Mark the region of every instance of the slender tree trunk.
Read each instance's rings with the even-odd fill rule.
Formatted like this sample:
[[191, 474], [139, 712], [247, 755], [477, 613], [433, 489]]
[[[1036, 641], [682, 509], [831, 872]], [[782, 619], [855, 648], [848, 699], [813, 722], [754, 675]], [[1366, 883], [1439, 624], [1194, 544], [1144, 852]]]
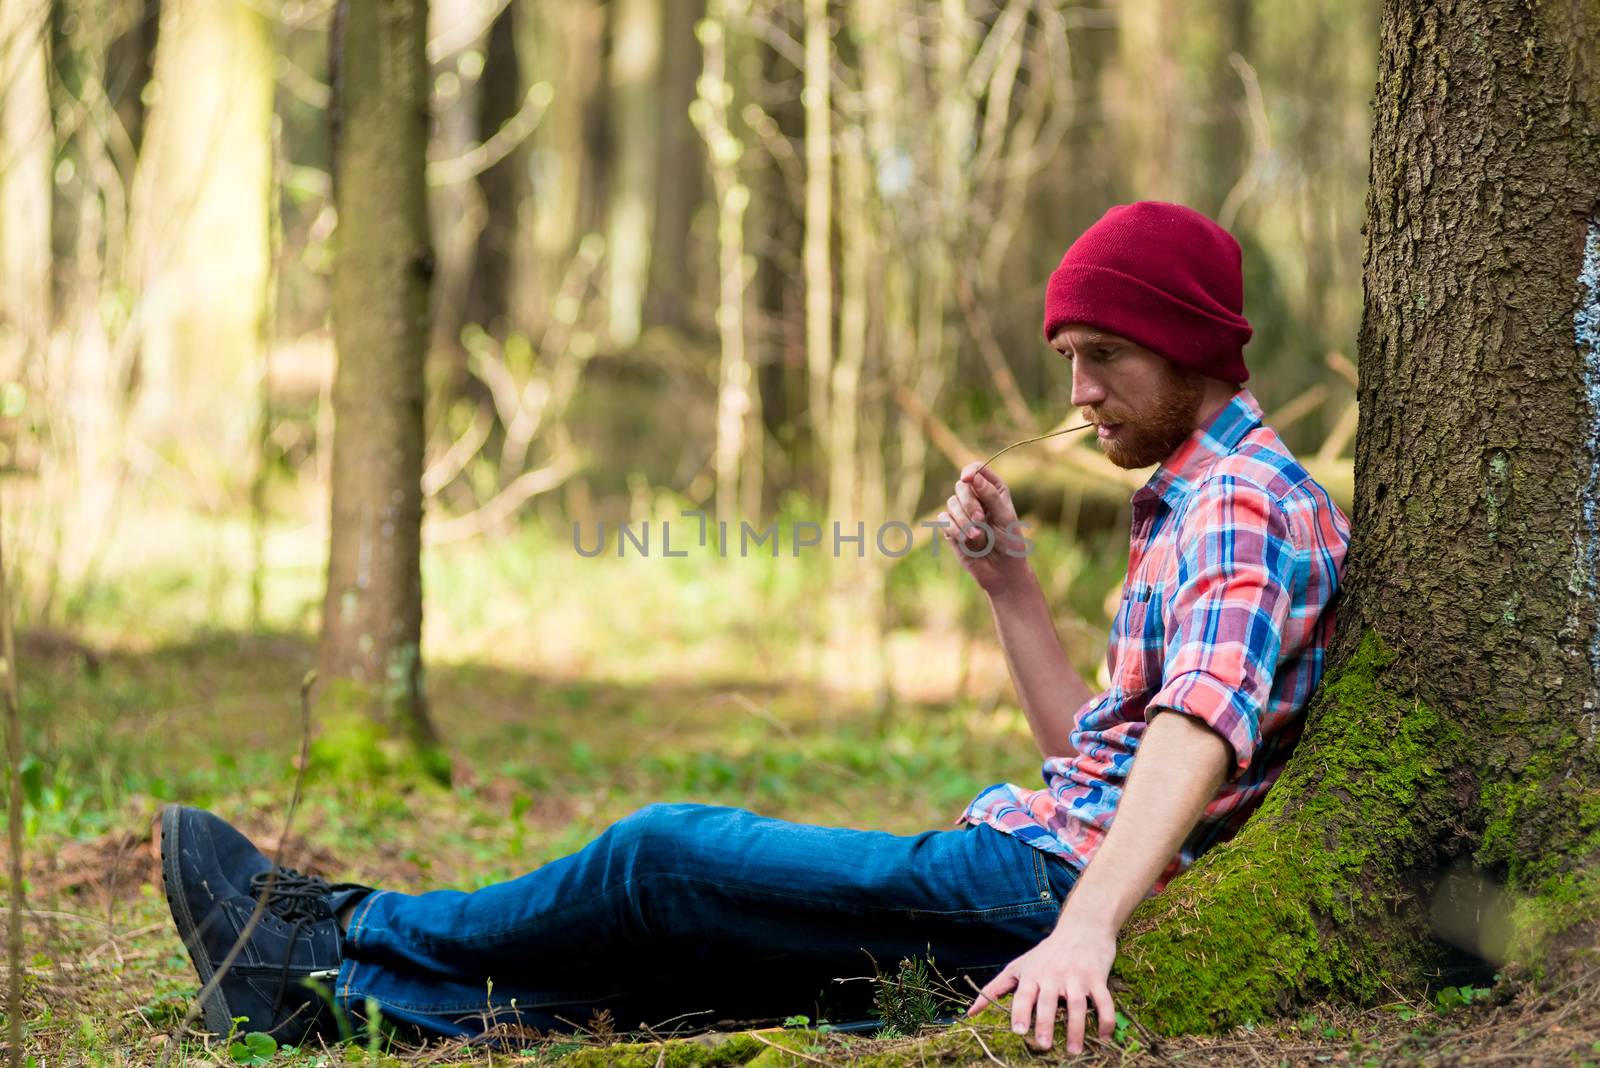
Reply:
[[730, 28], [726, 4], [720, 0], [710, 0], [700, 31], [704, 60], [700, 94], [692, 113], [707, 143], [717, 208], [720, 281], [716, 314], [720, 345], [720, 361], [714, 461], [716, 480], [716, 508], [719, 520], [732, 523], [740, 514], [742, 470], [746, 456], [746, 437], [753, 394], [751, 368], [746, 346], [745, 314], [744, 217], [749, 201], [748, 187], [741, 182], [737, 167], [744, 146], [730, 128], [729, 106], [734, 92], [727, 78]]
[[1248, 23], [1243, 0], [1132, 0], [1118, 8], [1118, 61], [1107, 70], [1105, 90], [1113, 144], [1117, 145], [1130, 197], [1178, 200], [1214, 216], [1243, 172], [1246, 159], [1242, 87], [1228, 56], [1240, 48]]
[[105, 69], [111, 83], [120, 89], [111, 100], [131, 149], [136, 153], [142, 143], [147, 113], [145, 89], [155, 77], [154, 60], [160, 16], [161, 0], [134, 0], [129, 5], [131, 25], [109, 45], [105, 57]]
[[47, 0], [9, 0], [0, 7], [0, 323], [6, 324], [20, 343], [18, 353], [0, 353], [6, 375], [17, 376], [23, 363], [40, 355], [50, 324], [52, 161], [56, 147], [46, 76], [49, 65], [49, 5]]
[[597, 0], [572, 0], [558, 4], [516, 0], [525, 17], [519, 27], [519, 53], [524, 59], [527, 82], [545, 81], [554, 87], [553, 99], [532, 138], [532, 195], [530, 199], [534, 271], [520, 302], [530, 309], [517, 312], [534, 330], [550, 320], [548, 303], [559, 290], [580, 239], [596, 224], [601, 168], [592, 153], [591, 119], [600, 90], [605, 12]]
[[805, 157], [806, 164], [804, 262], [809, 412], [818, 461], [825, 457], [829, 422], [829, 396], [833, 352], [831, 240], [832, 214], [832, 154], [831, 107], [832, 45], [826, 0], [804, 0], [804, 61]]
[[[770, 437], [783, 445], [780, 456], [791, 464], [804, 453], [795, 437], [806, 404], [807, 386], [805, 359], [802, 272], [804, 177], [799, 155], [793, 147], [803, 139], [804, 113], [797, 94], [790, 93], [770, 102], [768, 135], [777, 149], [771, 153], [774, 165], [756, 171], [749, 179], [754, 190], [748, 227], [757, 261], [752, 336], [764, 438]], [[781, 81], [790, 69], [783, 55], [768, 42], [759, 44], [761, 85]]]
[[339, 360], [333, 398], [336, 417], [332, 479], [332, 532], [318, 671], [337, 708], [377, 711], [395, 733], [427, 748], [433, 740], [422, 687], [420, 542], [425, 350], [429, 331], [429, 291], [432, 269], [424, 172], [429, 117], [425, 0], [346, 0], [339, 85], [342, 138], [338, 153], [333, 314]]
[[[472, 285], [479, 242], [485, 231], [486, 211], [477, 176], [443, 175], [436, 170], [429, 182], [428, 215], [435, 268], [431, 284], [431, 350], [460, 368], [466, 364], [459, 337], [467, 319], [468, 294]], [[473, 0], [433, 0], [429, 8], [428, 40], [447, 42], [442, 46], [436, 45], [429, 62], [434, 90], [428, 94], [433, 114], [430, 147], [438, 161], [460, 160], [495, 131], [481, 126], [481, 72], [473, 59], [463, 63], [464, 57], [482, 57], [489, 34], [472, 35], [476, 16]]]
[[[476, 177], [485, 220], [477, 238], [465, 305], [464, 320], [482, 325], [494, 336], [503, 340], [509, 331], [517, 261], [516, 244], [521, 223], [519, 218], [527, 189], [528, 152], [524, 143], [518, 145]], [[484, 68], [480, 82], [478, 126], [481, 138], [491, 138], [517, 113], [525, 95], [516, 49], [517, 21], [523, 14], [515, 4], [509, 4], [493, 22], [487, 36]]]
[[828, 521], [839, 523], [845, 536], [865, 535], [860, 553], [845, 545], [831, 562], [832, 586], [830, 591], [827, 676], [830, 682], [854, 689], [877, 689], [884, 676], [884, 579], [889, 558], [878, 553], [873, 539], [885, 516], [881, 497], [884, 454], [864, 447], [863, 430], [870, 432], [871, 408], [863, 404], [862, 385], [866, 373], [870, 319], [870, 277], [878, 261], [878, 237], [871, 199], [870, 170], [861, 129], [848, 127], [836, 141], [839, 182], [838, 204], [841, 238], [841, 289], [838, 357], [832, 373], [828, 451]]
[[1330, 992], [1367, 1000], [1419, 981], [1443, 956], [1429, 923], [1467, 949], [1535, 980], [1553, 981], [1593, 951], [1600, 917], [1600, 403], [1600, 67], [1600, 10], [1591, 5], [1389, 0], [1384, 12], [1369, 194], [1354, 534], [1329, 675], [1311, 705], [1302, 742], [1280, 781], [1245, 828], [1135, 914], [1118, 961], [1135, 1013], [1164, 1032], [1201, 1029], [1264, 1018], [1297, 1000]]
[[143, 321], [137, 427], [147, 443], [176, 450], [180, 463], [218, 489], [239, 490], [247, 483], [254, 438], [253, 419], [240, 414], [255, 411], [269, 261], [268, 206], [271, 179], [272, 43], [268, 22], [259, 9], [241, 0], [174, 0], [164, 5], [155, 65], [157, 94], [141, 155], [133, 198], [133, 224]]
[[610, 94], [612, 145], [615, 162], [610, 196], [608, 237], [609, 325], [612, 342], [623, 347], [633, 344], [639, 336], [651, 253], [650, 242], [655, 204], [658, 154], [662, 16], [659, 0], [615, 0], [611, 6]]
[[[853, 31], [859, 36], [861, 74], [864, 98], [870, 102], [863, 123], [868, 159], [907, 163], [899, 145], [902, 133], [918, 121], [919, 102], [915, 97], [899, 38], [902, 27], [912, 21], [913, 9], [892, 3], [874, 3], [869, 0], [852, 5]], [[881, 275], [874, 285], [880, 356], [877, 373], [894, 386], [911, 386], [919, 366], [912, 294], [913, 266], [908, 257], [889, 255], [881, 259]], [[899, 520], [917, 513], [925, 482], [926, 441], [921, 424], [894, 405], [884, 421], [893, 428], [892, 452], [886, 449], [887, 427], [875, 429], [886, 472], [877, 479], [893, 487], [884, 509]], [[881, 189], [874, 214], [882, 241], [892, 248], [905, 239], [896, 229], [896, 217], [910, 215], [905, 202], [918, 193], [904, 173], [887, 189]]]
[[691, 304], [694, 298], [693, 273], [685, 268], [691, 261], [691, 226], [695, 212], [705, 195], [705, 160], [702, 144], [689, 119], [688, 110], [696, 95], [696, 82], [703, 62], [693, 28], [705, 12], [705, 0], [662, 0], [663, 32], [660, 88], [657, 112], [659, 151], [652, 182], [656, 206], [650, 240], [649, 282], [645, 302], [645, 325], [665, 325], [684, 332], [691, 322]]

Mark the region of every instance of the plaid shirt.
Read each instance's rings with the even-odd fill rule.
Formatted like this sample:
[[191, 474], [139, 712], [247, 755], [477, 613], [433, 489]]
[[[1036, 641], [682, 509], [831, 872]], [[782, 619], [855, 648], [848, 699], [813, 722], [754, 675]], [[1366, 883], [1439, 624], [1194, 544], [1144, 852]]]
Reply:
[[1231, 745], [1232, 764], [1226, 782], [1151, 890], [1157, 892], [1210, 846], [1235, 834], [1276, 780], [1301, 732], [1303, 708], [1322, 675], [1349, 533], [1347, 518], [1261, 419], [1261, 407], [1243, 388], [1209, 423], [1194, 432], [1132, 497], [1130, 560], [1120, 606], [1111, 626], [1108, 655], [1111, 686], [1077, 710], [1071, 739], [1077, 756], [1046, 758], [1042, 770], [1046, 789], [1030, 791], [1009, 783], [989, 787], [974, 800], [956, 823], [987, 824], [1084, 868], [1109, 829], [1148, 719], [1161, 708], [1201, 719]]

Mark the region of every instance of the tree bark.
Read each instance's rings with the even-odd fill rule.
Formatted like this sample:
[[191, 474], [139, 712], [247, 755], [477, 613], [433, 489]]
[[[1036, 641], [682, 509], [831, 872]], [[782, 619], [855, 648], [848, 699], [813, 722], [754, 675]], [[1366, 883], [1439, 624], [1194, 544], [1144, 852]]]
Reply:
[[318, 672], [336, 707], [378, 713], [393, 733], [429, 751], [434, 735], [427, 716], [422, 687], [420, 542], [425, 350], [429, 333], [429, 290], [433, 267], [429, 238], [424, 170], [429, 117], [428, 70], [425, 54], [426, 0], [346, 0], [338, 93], [343, 126], [338, 158], [333, 314], [338, 361], [334, 390], [336, 425], [333, 453], [331, 543]]
[[[1354, 532], [1328, 677], [1311, 704], [1303, 740], [1283, 776], [1246, 828], [1134, 914], [1118, 964], [1133, 1012], [1163, 1032], [1214, 1028], [1274, 1014], [1299, 999], [1331, 993], [1366, 1000], [1419, 981], [1444, 957], [1434, 931], [1531, 980], [1551, 982], [1593, 952], [1600, 913], [1600, 577], [1600, 67], [1600, 9], [1591, 4], [1531, 6], [1517, 1], [1388, 0], [1384, 10], [1368, 204]], [[1476, 882], [1445, 874], [1461, 864], [1502, 892], [1461, 893]]]

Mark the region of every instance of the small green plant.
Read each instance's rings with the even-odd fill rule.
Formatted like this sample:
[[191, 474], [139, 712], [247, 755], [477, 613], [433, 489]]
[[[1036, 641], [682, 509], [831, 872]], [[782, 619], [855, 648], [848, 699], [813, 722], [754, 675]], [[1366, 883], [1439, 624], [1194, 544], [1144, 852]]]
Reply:
[[1467, 986], [1447, 986], [1436, 992], [1433, 1001], [1436, 1011], [1442, 1015], [1455, 1011], [1475, 1001], [1481, 1001], [1491, 993], [1491, 988]]
[[934, 987], [930, 968], [931, 962], [918, 958], [902, 959], [894, 976], [886, 976], [880, 972], [875, 977], [874, 1003], [877, 1014], [884, 1024], [884, 1029], [898, 1035], [911, 1035], [937, 1018], [943, 1001]]
[[228, 1048], [230, 1057], [234, 1063], [251, 1066], [267, 1065], [278, 1051], [278, 1043], [272, 1036], [259, 1032], [250, 1032], [238, 1039], [231, 1041]]
[[368, 996], [365, 1001], [365, 1006], [367, 1025], [367, 1055], [369, 1060], [375, 1060], [382, 1051], [381, 1047], [384, 1033], [381, 1006], [376, 998]]
[[783, 1025], [787, 1028], [807, 1028], [810, 1024], [810, 1017], [803, 1015], [792, 1015], [784, 1018]]
[[1117, 1010], [1114, 1017], [1115, 1022], [1112, 1040], [1114, 1044], [1124, 1048], [1126, 1054], [1130, 1055], [1139, 1053], [1143, 1048], [1143, 1044], [1133, 1033], [1133, 1021], [1121, 1012]]

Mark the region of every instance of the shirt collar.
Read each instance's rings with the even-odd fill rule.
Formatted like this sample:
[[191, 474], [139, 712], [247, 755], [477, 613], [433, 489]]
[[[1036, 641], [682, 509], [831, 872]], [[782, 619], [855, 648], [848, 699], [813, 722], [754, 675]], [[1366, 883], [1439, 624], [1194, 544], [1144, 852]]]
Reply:
[[1134, 505], [1160, 499], [1175, 509], [1215, 461], [1233, 450], [1247, 433], [1262, 423], [1262, 409], [1249, 390], [1241, 387], [1228, 403], [1206, 423], [1198, 427], [1155, 471], [1145, 485], [1132, 495]]

